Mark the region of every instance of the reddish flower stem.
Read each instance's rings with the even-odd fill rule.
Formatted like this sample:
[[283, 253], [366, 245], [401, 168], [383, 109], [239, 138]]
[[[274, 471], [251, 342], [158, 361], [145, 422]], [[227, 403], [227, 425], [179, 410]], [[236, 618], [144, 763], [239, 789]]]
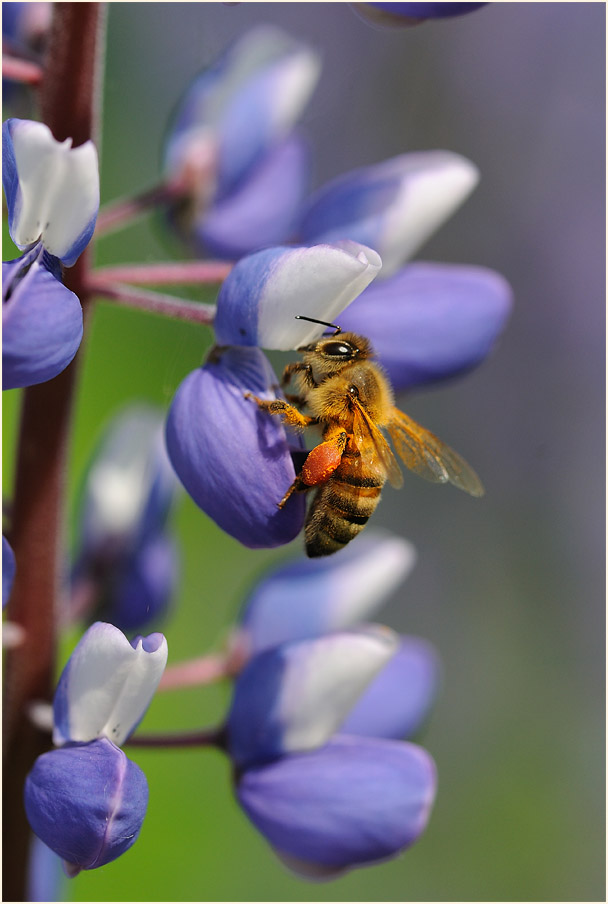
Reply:
[[174, 690], [188, 687], [206, 685], [230, 677], [232, 673], [230, 661], [224, 654], [212, 654], [167, 667], [161, 679], [158, 689], [160, 691]]
[[167, 183], [162, 183], [135, 196], [109, 203], [99, 213], [96, 224], [95, 236], [99, 237], [127, 226], [135, 219], [143, 215], [155, 207], [169, 202], [179, 195], [179, 190]]
[[231, 271], [233, 264], [221, 261], [186, 261], [184, 262], [162, 262], [149, 264], [110, 266], [98, 268], [93, 271], [93, 280], [101, 279], [105, 282], [116, 283], [137, 283], [147, 285], [192, 285], [221, 283]]
[[41, 83], [43, 76], [43, 68], [38, 64], [31, 61], [10, 56], [3, 55], [2, 60], [2, 77], [11, 81], [17, 82], [33, 86], [37, 86]]
[[215, 306], [202, 303], [189, 301], [172, 296], [124, 285], [107, 282], [99, 277], [91, 277], [87, 282], [87, 288], [89, 292], [117, 302], [125, 306], [143, 310], [180, 320], [208, 325], [212, 325], [215, 314]]
[[[53, 692], [57, 603], [62, 581], [64, 525], [64, 488], [73, 397], [78, 366], [76, 359], [58, 378], [25, 390], [21, 420], [13, 510], [12, 540], [18, 568], [9, 606], [9, 618], [24, 629], [25, 641], [6, 656], [4, 688], [4, 780], [3, 899], [7, 901], [27, 901], [26, 883], [30, 833], [23, 806], [23, 783], [37, 756], [50, 747], [50, 737], [33, 726], [27, 714], [31, 701], [50, 701]], [[99, 49], [102, 42], [104, 18], [102, 5], [95, 3], [55, 3], [40, 101], [43, 119], [58, 141], [71, 137], [75, 147], [94, 136], [97, 119]], [[66, 272], [65, 283], [80, 298], [86, 318], [89, 299], [85, 278], [90, 266], [90, 251], [84, 251], [75, 266]]]

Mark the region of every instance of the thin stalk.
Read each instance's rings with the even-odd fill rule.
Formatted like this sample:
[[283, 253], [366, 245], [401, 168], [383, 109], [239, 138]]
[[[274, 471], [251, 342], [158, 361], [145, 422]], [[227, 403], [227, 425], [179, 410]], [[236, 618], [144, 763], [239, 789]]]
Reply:
[[96, 224], [95, 234], [97, 238], [130, 225], [136, 219], [162, 204], [168, 203], [174, 199], [178, 193], [174, 187], [164, 182], [137, 195], [109, 203], [100, 210]]
[[189, 285], [210, 284], [214, 285], [222, 282], [227, 276], [233, 267], [232, 263], [211, 260], [207, 261], [160, 262], [157, 263], [97, 267], [93, 272], [93, 279], [111, 283], [134, 283], [146, 285]]
[[176, 690], [189, 687], [208, 685], [231, 676], [233, 672], [230, 659], [226, 655], [220, 654], [211, 654], [206, 656], [186, 661], [166, 668], [159, 685], [158, 691]]
[[2, 78], [8, 80], [37, 87], [41, 82], [43, 77], [43, 69], [38, 63], [15, 57], [3, 55], [2, 60]]
[[[25, 390], [21, 419], [13, 510], [12, 540], [17, 562], [17, 571], [9, 607], [9, 618], [24, 630], [24, 642], [6, 656], [4, 688], [4, 780], [3, 813], [6, 830], [3, 843], [3, 900], [25, 901], [30, 831], [23, 808], [23, 783], [37, 756], [50, 747], [50, 738], [30, 723], [28, 705], [35, 700], [49, 701], [52, 697], [56, 647], [56, 615], [62, 582], [65, 488], [70, 425], [78, 364], [77, 359], [57, 378]], [[103, 39], [104, 13], [100, 3], [57, 3], [54, 7], [45, 72], [41, 87], [42, 118], [58, 141], [71, 137], [75, 147], [96, 136], [99, 61]], [[66, 271], [65, 284], [80, 297], [86, 321], [89, 299], [86, 275], [90, 268], [90, 252], [85, 250], [74, 267]]]
[[87, 284], [89, 291], [93, 294], [109, 299], [127, 307], [144, 310], [172, 318], [200, 324], [212, 325], [215, 314], [215, 306], [207, 304], [185, 300], [173, 296], [119, 284], [110, 283], [99, 277], [90, 277]]

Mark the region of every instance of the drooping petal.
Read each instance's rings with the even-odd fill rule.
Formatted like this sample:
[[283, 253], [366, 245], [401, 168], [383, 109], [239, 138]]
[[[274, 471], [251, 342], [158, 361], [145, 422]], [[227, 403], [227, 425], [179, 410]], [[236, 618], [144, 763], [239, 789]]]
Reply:
[[2, 606], [4, 607], [8, 601], [14, 580], [16, 569], [16, 563], [14, 553], [8, 541], [3, 534], [2, 539]]
[[368, 336], [379, 359], [397, 390], [452, 377], [477, 365], [488, 355], [506, 323], [512, 306], [512, 292], [506, 280], [499, 274], [486, 268], [464, 265], [414, 262], [387, 280], [369, 287], [340, 317], [342, 327]]
[[414, 637], [402, 637], [398, 651], [367, 687], [348, 715], [340, 730], [343, 734], [399, 739], [412, 737], [425, 720], [435, 696], [439, 679], [439, 664], [437, 654], [432, 645], [423, 639]]
[[271, 148], [285, 137], [300, 116], [317, 82], [320, 72], [319, 58], [313, 50], [272, 26], [261, 26], [244, 35], [211, 67], [195, 80], [181, 103], [166, 151], [166, 168], [175, 177], [189, 155], [188, 147], [191, 140], [200, 142], [201, 133], [208, 136], [208, 141], [215, 150], [217, 173], [217, 198], [223, 198]]
[[377, 252], [353, 242], [348, 241], [330, 245], [290, 248], [282, 247], [270, 248], [244, 258], [233, 268], [220, 289], [214, 326], [218, 343], [222, 345], [245, 345], [287, 351], [308, 343], [321, 336], [326, 327], [294, 319], [298, 314], [330, 322], [375, 278], [382, 264]]
[[167, 661], [167, 643], [162, 634], [154, 633], [145, 638], [137, 637], [130, 643], [121, 631], [111, 624], [97, 622], [86, 631], [68, 661], [59, 680], [54, 701], [54, 743], [59, 745], [71, 742], [84, 742], [105, 736], [120, 746], [132, 732], [144, 715], [161, 678]]
[[375, 165], [361, 168], [340, 176], [319, 190], [313, 197], [301, 223], [301, 239], [309, 244], [350, 239], [375, 249], [383, 260], [381, 279], [392, 275], [463, 202], [478, 182], [479, 174], [474, 164], [460, 155], [448, 151], [437, 150], [404, 154]]
[[99, 181], [97, 151], [91, 140], [76, 148], [72, 148], [72, 140], [56, 141], [47, 125], [27, 120], [9, 119], [3, 125], [3, 182], [7, 199], [10, 236], [22, 251], [40, 240], [47, 251], [68, 266], [73, 265], [90, 240], [94, 230], [99, 204]]
[[179, 387], [170, 409], [167, 422], [167, 448], [175, 471], [195, 503], [224, 530], [250, 548], [271, 547], [288, 543], [301, 531], [305, 515], [305, 501], [302, 495], [294, 494], [281, 511], [276, 506], [295, 478], [295, 471], [285, 430], [279, 418], [260, 411], [254, 401], [245, 398], [245, 393], [250, 392], [264, 399], [275, 399], [276, 377], [263, 353], [257, 348], [216, 349], [204, 366], [190, 374]]
[[309, 148], [299, 136], [292, 135], [272, 150], [254, 167], [234, 190], [203, 213], [197, 228], [197, 238], [209, 252], [221, 258], [236, 259], [261, 249], [290, 240], [293, 236], [298, 214], [308, 188], [310, 172]]
[[231, 756], [240, 768], [285, 754], [313, 749], [326, 743], [344, 720], [346, 715], [369, 682], [386, 664], [397, 649], [398, 639], [389, 629], [374, 626], [355, 632], [334, 634], [313, 640], [285, 644], [255, 656], [240, 674], [235, 685], [234, 697], [228, 719], [228, 748]]
[[34, 385], [51, 379], [64, 370], [74, 357], [82, 339], [83, 329], [82, 309], [78, 297], [61, 283], [58, 265], [38, 245], [16, 260], [2, 264], [3, 292], [2, 322], [3, 370], [3, 390]]
[[316, 878], [329, 878], [343, 870], [372, 863], [394, 856], [412, 844], [425, 829], [433, 802], [436, 783], [434, 762], [423, 749], [407, 742], [338, 736], [322, 749], [306, 754], [288, 756], [266, 765], [249, 769], [242, 774], [236, 790], [239, 801], [254, 824], [279, 853], [303, 875]]
[[50, 751], [37, 759], [26, 780], [25, 789], [25, 808], [30, 825], [38, 837], [66, 862], [72, 876], [82, 869], [94, 869], [112, 861], [125, 852], [137, 839], [147, 809], [148, 791], [146, 779], [141, 769], [106, 737], [89, 743], [73, 745]]
[[342, 551], [330, 557], [310, 559], [302, 558], [274, 570], [255, 587], [246, 604], [238, 633], [239, 642], [249, 656], [285, 642], [315, 637], [347, 628], [372, 616], [402, 581], [406, 579], [415, 562], [416, 554], [412, 545], [402, 538], [371, 530], [360, 535]]

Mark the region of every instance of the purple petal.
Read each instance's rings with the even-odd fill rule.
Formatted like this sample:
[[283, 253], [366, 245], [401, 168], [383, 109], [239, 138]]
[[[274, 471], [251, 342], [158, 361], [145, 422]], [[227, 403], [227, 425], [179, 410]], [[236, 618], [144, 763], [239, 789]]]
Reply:
[[136, 841], [145, 815], [148, 798], [147, 783], [143, 772], [118, 748], [105, 738], [87, 744], [75, 745], [54, 750], [40, 756], [26, 779], [25, 790], [25, 809], [32, 829], [45, 844], [72, 867], [72, 874], [79, 869], [93, 869], [112, 861], [125, 852]]
[[64, 370], [73, 358], [81, 342], [83, 330], [82, 311], [78, 297], [61, 283], [57, 264], [42, 250], [41, 246], [37, 246], [17, 260], [2, 264], [3, 286], [3, 390], [34, 385], [51, 379]]
[[439, 678], [439, 664], [437, 655], [431, 644], [419, 638], [403, 637], [398, 651], [367, 687], [348, 715], [340, 730], [345, 734], [399, 739], [411, 737], [420, 727], [427, 715], [435, 695]]
[[14, 580], [16, 569], [16, 565], [14, 553], [10, 545], [4, 536], [2, 536], [2, 606], [4, 607], [8, 601]]
[[295, 471], [285, 430], [278, 418], [260, 411], [254, 401], [243, 397], [247, 390], [265, 399], [276, 398], [272, 387], [277, 380], [264, 354], [256, 348], [234, 348], [215, 351], [205, 365], [187, 377], [178, 389], [168, 415], [166, 436], [169, 456], [179, 478], [195, 503], [224, 530], [250, 548], [273, 547], [290, 541], [302, 530], [305, 514], [304, 496], [294, 494], [282, 510], [276, 506], [295, 478]]
[[273, 763], [245, 771], [237, 787], [237, 798], [254, 824], [279, 853], [315, 866], [328, 867], [338, 871], [371, 863], [394, 856], [414, 842], [426, 827], [435, 792], [435, 769], [433, 761], [423, 749], [406, 742], [339, 736], [317, 752], [285, 757]]
[[286, 644], [255, 656], [238, 676], [227, 724], [229, 754], [240, 768], [291, 752], [309, 750], [325, 744], [338, 728], [362, 692], [395, 653], [399, 641], [394, 632], [381, 626], [367, 626], [358, 631], [335, 633], [316, 639]]
[[310, 166], [308, 146], [302, 139], [294, 135], [269, 152], [256, 167], [249, 171], [246, 178], [233, 191], [211, 206], [203, 215], [196, 236], [213, 255], [231, 259], [237, 259], [252, 252], [287, 241], [292, 237], [298, 212], [308, 188]]
[[274, 570], [255, 587], [247, 602], [241, 621], [240, 637], [248, 656], [288, 641], [311, 638], [349, 627], [359, 621], [369, 619], [408, 575], [415, 562], [415, 551], [411, 544], [398, 537], [371, 530], [359, 536], [342, 551], [330, 557], [310, 559], [302, 558]]
[[512, 306], [512, 293], [506, 280], [496, 272], [482, 267], [429, 263], [412, 263], [389, 279], [371, 286], [348, 307], [339, 320], [342, 328], [366, 335], [371, 341], [378, 358], [386, 370], [396, 390], [448, 378], [471, 369], [486, 357], [504, 327]]

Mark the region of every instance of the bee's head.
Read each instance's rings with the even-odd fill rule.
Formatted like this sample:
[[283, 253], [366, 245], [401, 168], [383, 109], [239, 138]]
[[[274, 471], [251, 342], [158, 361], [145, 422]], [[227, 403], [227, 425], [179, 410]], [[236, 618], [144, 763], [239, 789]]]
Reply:
[[333, 335], [325, 336], [296, 350], [302, 354], [306, 363], [312, 366], [316, 382], [340, 371], [345, 365], [355, 361], [362, 361], [373, 356], [371, 345], [366, 338], [351, 332], [342, 332], [340, 328], [332, 324], [326, 324], [335, 330]]

